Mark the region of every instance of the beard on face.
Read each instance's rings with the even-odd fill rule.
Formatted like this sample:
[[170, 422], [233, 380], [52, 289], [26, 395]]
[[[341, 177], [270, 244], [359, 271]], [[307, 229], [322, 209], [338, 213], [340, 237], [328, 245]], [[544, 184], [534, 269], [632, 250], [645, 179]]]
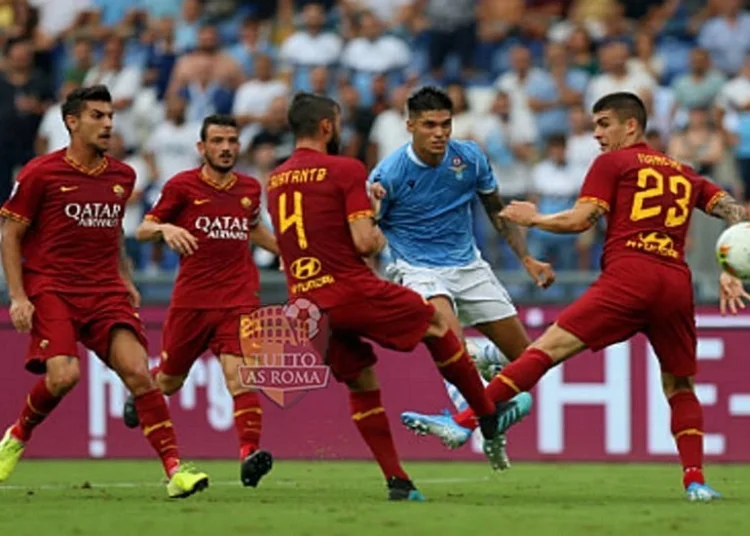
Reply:
[[[207, 165], [216, 171], [220, 173], [226, 173], [230, 172], [233, 168], [236, 162], [236, 155], [232, 160], [231, 165], [224, 165], [220, 164], [214, 160], [206, 153], [205, 160]], [[226, 156], [225, 154], [220, 156]]]
[[341, 148], [341, 139], [339, 131], [335, 131], [332, 136], [330, 141], [326, 144], [327, 153], [331, 155], [336, 155], [340, 154]]

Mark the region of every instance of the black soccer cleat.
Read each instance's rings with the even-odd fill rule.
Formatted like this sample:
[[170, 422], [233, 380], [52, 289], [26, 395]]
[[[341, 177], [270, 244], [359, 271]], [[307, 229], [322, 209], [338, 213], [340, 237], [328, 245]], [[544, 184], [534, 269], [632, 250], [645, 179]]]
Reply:
[[260, 479], [271, 471], [273, 464], [273, 456], [269, 452], [261, 450], [257, 450], [245, 458], [241, 464], [241, 481], [244, 487], [257, 487]]
[[395, 477], [391, 477], [388, 481], [388, 499], [391, 501], [411, 501], [422, 502], [426, 500], [424, 496], [414, 485], [410, 480], [406, 480]]
[[478, 423], [482, 435], [485, 440], [492, 440], [498, 435], [499, 427], [497, 412], [489, 415], [478, 417]]
[[134, 397], [131, 393], [127, 398], [124, 405], [123, 410], [123, 421], [126, 427], [131, 428], [136, 428], [140, 426], [138, 414], [135, 405]]

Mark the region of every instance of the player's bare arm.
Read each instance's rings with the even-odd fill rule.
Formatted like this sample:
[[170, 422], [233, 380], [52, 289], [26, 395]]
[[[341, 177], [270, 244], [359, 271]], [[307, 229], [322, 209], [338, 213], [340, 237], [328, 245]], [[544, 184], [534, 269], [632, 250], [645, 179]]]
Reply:
[[386, 239], [382, 232], [374, 223], [373, 219], [369, 218], [358, 218], [349, 223], [350, 230], [355, 247], [358, 253], [364, 257], [370, 257], [379, 253], [386, 246]]
[[[745, 308], [745, 300], [750, 301], [750, 295], [746, 292], [743, 284], [741, 280], [727, 273], [722, 271], [720, 277], [719, 283], [720, 299], [720, 311], [723, 316], [728, 311], [736, 315], [738, 311]], [[750, 220], [750, 218], [744, 206], [729, 195], [726, 194], [719, 198], [713, 207], [710, 211], [710, 215], [722, 219], [730, 226], [741, 222]]]
[[10, 308], [11, 320], [16, 330], [22, 333], [30, 332], [34, 308], [24, 290], [22, 274], [22, 241], [28, 227], [26, 223], [6, 218], [2, 225], [2, 239], [0, 243], [0, 250], [2, 254], [2, 262], [11, 303]]
[[533, 203], [527, 202], [514, 201], [502, 210], [501, 215], [509, 220], [526, 227], [536, 227], [545, 231], [560, 234], [572, 234], [581, 233], [589, 229], [597, 223], [601, 217], [606, 214], [606, 209], [597, 203], [586, 201], [578, 201], [573, 208], [553, 214], [545, 215], [539, 214], [537, 208]]
[[712, 216], [723, 219], [730, 226], [741, 222], [750, 220], [746, 208], [739, 202], [729, 195], [725, 194], [717, 200], [710, 212]]
[[141, 302], [141, 297], [139, 292], [132, 279], [132, 264], [126, 252], [125, 243], [124, 231], [121, 230], [119, 239], [120, 247], [118, 261], [118, 269], [121, 278], [127, 289], [131, 303], [135, 307], [139, 307]]
[[478, 194], [493, 226], [513, 250], [537, 285], [543, 288], [549, 287], [555, 281], [555, 274], [550, 264], [538, 261], [529, 254], [524, 234], [516, 223], [502, 215], [505, 205], [497, 189], [489, 194]]
[[279, 255], [278, 245], [274, 234], [263, 223], [259, 223], [250, 231], [249, 236], [252, 243], [276, 255]]
[[181, 255], [192, 255], [198, 249], [198, 241], [196, 237], [183, 228], [167, 223], [162, 223], [150, 218], [146, 218], [140, 225], [136, 231], [135, 236], [140, 241], [155, 241], [163, 239], [169, 247]]

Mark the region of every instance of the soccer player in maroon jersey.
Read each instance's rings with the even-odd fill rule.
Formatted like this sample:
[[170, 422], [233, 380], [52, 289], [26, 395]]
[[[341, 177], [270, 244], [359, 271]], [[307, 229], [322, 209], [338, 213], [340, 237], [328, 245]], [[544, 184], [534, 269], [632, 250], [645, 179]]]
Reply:
[[[335, 378], [349, 387], [352, 419], [377, 461], [386, 479], [391, 500], [424, 500], [401, 466], [393, 441], [374, 369], [376, 357], [371, 345], [362, 339], [368, 338], [387, 348], [409, 352], [421, 341], [425, 342], [441, 374], [460, 389], [469, 404], [480, 417], [480, 428], [485, 437], [494, 438], [498, 421], [495, 407], [484, 394], [480, 377], [460, 340], [433, 307], [412, 290], [380, 279], [370, 269], [364, 259], [380, 251], [385, 245], [384, 236], [375, 224], [373, 208], [366, 190], [367, 172], [362, 162], [337, 155], [340, 138], [340, 108], [336, 102], [326, 97], [303, 93], [295, 96], [288, 113], [289, 122], [296, 138], [296, 149], [287, 161], [271, 173], [267, 186], [269, 210], [285, 267], [290, 296], [308, 298], [327, 315], [331, 330], [326, 359]], [[319, 266], [314, 272], [296, 266]]]
[[[684, 246], [692, 212], [696, 208], [732, 224], [748, 219], [744, 208], [716, 185], [698, 175], [693, 169], [649, 147], [644, 141], [647, 113], [641, 100], [633, 94], [622, 92], [604, 96], [594, 105], [595, 137], [604, 152], [593, 163], [584, 181], [578, 202], [572, 209], [551, 215], [540, 215], [532, 203], [514, 202], [503, 210], [503, 216], [519, 224], [558, 233], [584, 232], [606, 214], [607, 228], [601, 276], [582, 297], [563, 311], [555, 323], [516, 360], [502, 370], [487, 387], [488, 396], [496, 401], [507, 401], [518, 392], [530, 390], [550, 368], [587, 348], [597, 351], [642, 332], [649, 340], [661, 365], [663, 389], [671, 409], [671, 428], [683, 468], [683, 482], [688, 500], [709, 501], [721, 496], [703, 481], [703, 412], [694, 392], [694, 379], [696, 372], [696, 334], [691, 273], [684, 259]], [[734, 313], [749, 297], [738, 279], [722, 272], [720, 283], [722, 312], [727, 305]]]
[[[160, 197], [136, 232], [138, 240], [163, 240], [180, 255], [180, 267], [163, 331], [161, 362], [152, 372], [161, 391], [168, 396], [180, 390], [195, 360], [209, 349], [220, 359], [227, 387], [233, 398], [235, 424], [240, 444], [241, 480], [244, 485], [255, 487], [272, 466], [272, 454], [258, 449], [261, 434], [262, 414], [258, 392], [242, 385], [237, 368], [243, 364], [240, 343], [240, 317], [259, 306], [259, 278], [249, 245], [250, 241], [274, 253], [278, 253], [275, 236], [260, 222], [261, 186], [256, 179], [233, 172], [240, 148], [238, 125], [231, 116], [212, 115], [203, 120], [198, 149], [204, 160], [202, 167], [178, 173], [166, 183]], [[138, 426], [138, 417], [132, 401], [128, 399], [124, 414], [126, 426]]]
[[33, 160], [23, 168], [11, 197], [2, 209], [2, 260], [11, 300], [10, 314], [13, 325], [19, 332], [31, 334], [25, 367], [33, 373], [45, 375], [32, 388], [16, 422], [8, 428], [0, 444], [0, 482], [9, 477], [33, 432], [76, 384], [80, 376], [77, 343], [81, 342], [116, 372], [133, 395], [144, 435], [161, 459], [169, 481], [167, 487], [169, 497], [186, 497], [208, 486], [208, 476], [180, 463], [176, 437], [167, 407], [148, 370], [145, 332], [136, 310], [140, 298], [130, 278], [122, 244], [121, 224], [126, 203], [134, 188], [135, 174], [130, 167], [106, 155], [113, 123], [112, 99], [105, 85], [72, 91], [61, 109], [71, 139], [69, 147]]

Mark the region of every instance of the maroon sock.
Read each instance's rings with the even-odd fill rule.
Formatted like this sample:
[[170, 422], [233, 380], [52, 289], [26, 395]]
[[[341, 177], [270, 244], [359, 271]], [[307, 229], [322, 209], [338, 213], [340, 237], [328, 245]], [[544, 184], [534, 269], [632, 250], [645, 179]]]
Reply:
[[169, 411], [163, 395], [157, 388], [135, 398], [135, 406], [144, 435], [162, 461], [166, 473], [169, 478], [179, 469], [180, 463], [176, 435], [170, 417]]
[[[488, 398], [495, 403], [508, 401], [520, 392], [529, 391], [555, 363], [550, 356], [541, 350], [534, 348], [529, 348], [515, 360], [504, 367], [500, 373], [488, 384], [486, 391]], [[455, 415], [454, 419], [456, 423], [470, 429], [475, 429], [478, 425], [475, 415], [471, 410], [467, 409]]]
[[392, 437], [389, 422], [382, 404], [379, 390], [360, 392], [350, 392], [350, 408], [352, 419], [362, 437], [370, 449], [386, 479], [393, 477], [409, 480], [408, 476], [401, 466]]
[[262, 429], [262, 416], [263, 412], [260, 403], [258, 393], [254, 391], [248, 391], [237, 395], [233, 397], [234, 407], [234, 416], [235, 426], [239, 441], [240, 447], [240, 459], [243, 460], [252, 453], [258, 450]]
[[683, 483], [686, 488], [692, 483], [696, 482], [701, 484], [705, 482], [702, 470], [703, 456], [703, 410], [694, 392], [690, 391], [679, 391], [668, 399], [671, 410], [671, 431], [675, 440], [683, 469]]
[[55, 408], [62, 399], [52, 394], [47, 387], [45, 378], [41, 378], [34, 385], [27, 396], [26, 403], [21, 411], [17, 421], [12, 428], [10, 433], [16, 438], [23, 442], [29, 441], [35, 427], [42, 423], [45, 419]]
[[472, 360], [466, 351], [465, 347], [454, 333], [449, 330], [444, 336], [428, 338], [425, 342], [440, 372], [445, 379], [456, 387], [476, 414], [480, 416], [493, 414], [496, 410], [495, 405], [487, 396], [480, 376]]

